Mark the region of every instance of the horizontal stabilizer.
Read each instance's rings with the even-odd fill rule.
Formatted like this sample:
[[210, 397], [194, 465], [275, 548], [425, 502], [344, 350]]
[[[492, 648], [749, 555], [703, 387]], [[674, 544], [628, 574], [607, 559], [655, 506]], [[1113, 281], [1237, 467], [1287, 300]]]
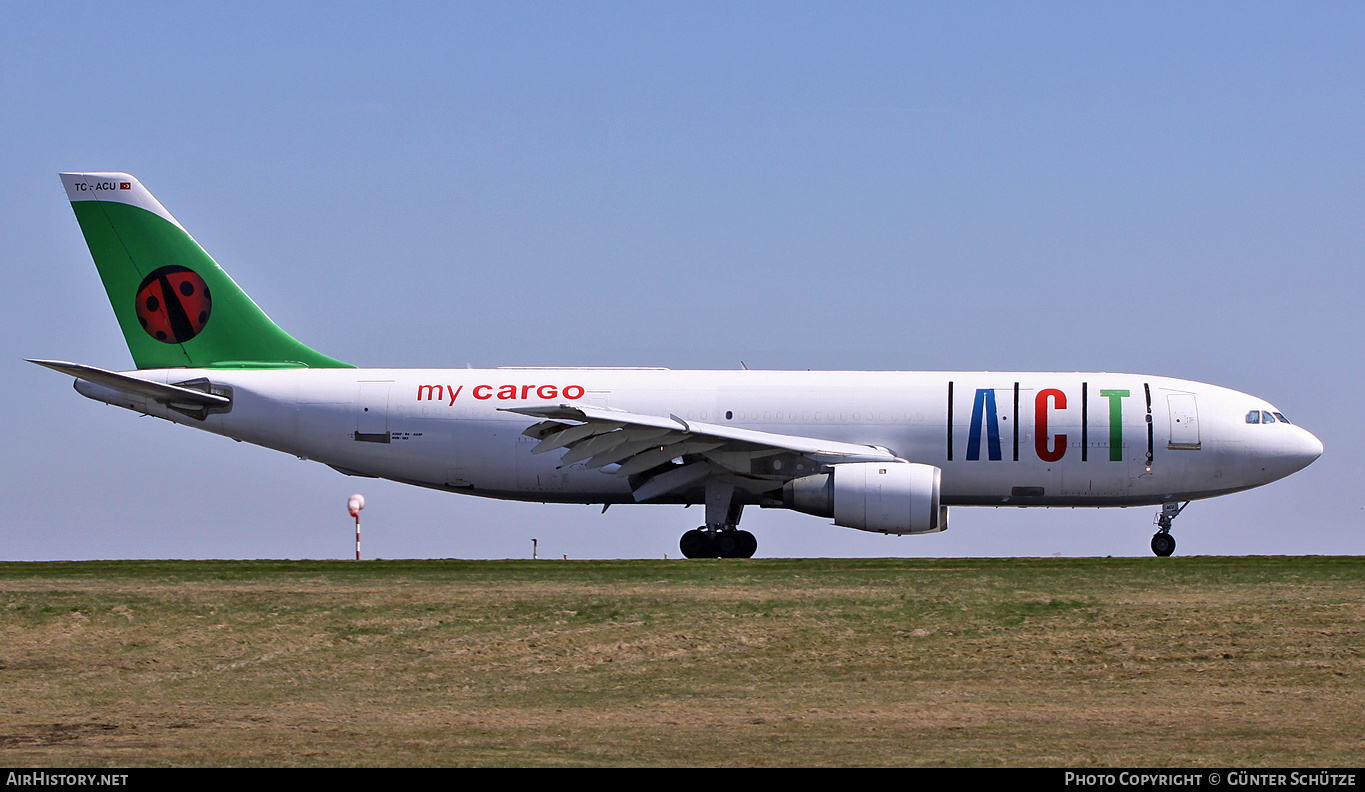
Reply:
[[30, 359], [27, 361], [77, 378], [118, 390], [124, 391], [166, 404], [190, 404], [205, 407], [227, 407], [232, 403], [228, 397], [191, 388], [148, 381], [134, 376], [106, 370], [91, 366], [60, 361], [38, 360]]

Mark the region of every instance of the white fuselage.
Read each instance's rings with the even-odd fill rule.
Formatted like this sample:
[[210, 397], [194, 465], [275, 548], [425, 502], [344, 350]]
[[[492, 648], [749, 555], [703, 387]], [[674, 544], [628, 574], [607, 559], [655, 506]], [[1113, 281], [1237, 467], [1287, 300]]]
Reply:
[[[1248, 423], [1249, 411], [1277, 412], [1264, 400], [1225, 388], [1171, 378], [1105, 373], [682, 371], [656, 369], [544, 369], [471, 370], [355, 369], [290, 369], [282, 370], [180, 369], [128, 372], [136, 377], [171, 384], [203, 378], [231, 389], [232, 409], [200, 420], [97, 384], [78, 380], [77, 389], [89, 397], [324, 463], [346, 472], [478, 495], [531, 501], [605, 503], [633, 501], [628, 479], [580, 462], [559, 468], [561, 453], [531, 454], [537, 441], [522, 434], [536, 419], [500, 410], [559, 404], [599, 407], [783, 434], [884, 447], [902, 459], [941, 468], [943, 505], [1109, 506], [1155, 504], [1209, 497], [1266, 484], [1301, 469], [1319, 456], [1323, 446], [1310, 432], [1283, 421]], [[664, 497], [664, 502], [699, 502], [700, 491]]]

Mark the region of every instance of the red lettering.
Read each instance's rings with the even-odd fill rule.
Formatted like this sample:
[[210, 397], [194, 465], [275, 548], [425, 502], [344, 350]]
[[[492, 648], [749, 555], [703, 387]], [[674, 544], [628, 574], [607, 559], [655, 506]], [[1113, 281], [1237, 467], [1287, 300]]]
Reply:
[[424, 399], [429, 400], [443, 400], [443, 387], [440, 385], [419, 385], [417, 391], [417, 400], [420, 401]]
[[457, 387], [446, 386], [449, 397], [449, 406], [453, 406], [453, 405], [463, 386], [462, 385]]
[[1035, 448], [1038, 456], [1042, 461], [1053, 462], [1060, 460], [1065, 455], [1067, 434], [1057, 434], [1053, 447], [1049, 449], [1048, 442], [1047, 403], [1050, 397], [1055, 400], [1055, 405], [1058, 410], [1067, 409], [1066, 395], [1059, 389], [1044, 389], [1038, 393], [1035, 399]]
[[[529, 384], [525, 385], [506, 384], [497, 386], [484, 384], [475, 386], [471, 390], [472, 397], [479, 400], [488, 400], [494, 398], [505, 401], [529, 399], [533, 393], [537, 398], [547, 400], [562, 397], [566, 399], [582, 399], [586, 392], [584, 386], [572, 385], [561, 388], [552, 384], [540, 385]], [[422, 385], [418, 387], [418, 400], [440, 400], [444, 392], [452, 406], [463, 389], [463, 385], [459, 386]]]

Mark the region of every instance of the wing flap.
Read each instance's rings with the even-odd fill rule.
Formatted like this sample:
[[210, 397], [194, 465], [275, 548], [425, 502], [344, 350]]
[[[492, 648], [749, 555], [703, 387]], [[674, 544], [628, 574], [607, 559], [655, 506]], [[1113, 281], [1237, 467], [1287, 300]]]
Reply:
[[684, 441], [658, 447], [634, 456], [620, 466], [615, 475], [624, 477], [638, 474], [659, 466], [677, 458], [698, 454], [704, 454], [722, 446], [724, 443], [712, 442], [698, 442]]
[[603, 423], [587, 423], [565, 429], [557, 435], [547, 435], [531, 452], [536, 454], [558, 449], [599, 434], [603, 434], [624, 427], [625, 423], [609, 422]]
[[706, 478], [711, 472], [709, 462], [699, 461], [674, 468], [655, 476], [632, 492], [636, 502], [644, 502], [696, 484]]
[[[787, 435], [693, 421], [685, 421], [675, 416], [665, 418], [655, 415], [632, 413], [607, 408], [565, 405], [549, 405], [517, 408], [502, 408], [502, 411], [555, 421], [576, 421], [577, 425], [565, 424], [565, 429], [557, 435], [548, 435], [534, 451], [541, 452], [570, 445], [589, 436], [609, 432], [624, 427], [648, 427], [724, 440], [736, 450], [778, 449], [809, 456], [818, 461], [832, 462], [853, 461], [895, 461], [898, 457], [888, 449], [877, 446], [850, 443], [793, 435]], [[575, 433], [567, 439], [562, 437], [571, 431]]]
[[[605, 408], [562, 404], [507, 408], [502, 411], [543, 419], [522, 433], [539, 441], [532, 454], [567, 449], [560, 460], [559, 468], [586, 461], [589, 469], [617, 468], [602, 470], [620, 477], [631, 477], [635, 500], [644, 501], [679, 492], [714, 477], [753, 492], [767, 492], [789, 479], [809, 474], [823, 465], [839, 462], [894, 461], [899, 458], [887, 448], [690, 421], [671, 415], [667, 417]], [[783, 464], [783, 460], [792, 460], [798, 464]]]

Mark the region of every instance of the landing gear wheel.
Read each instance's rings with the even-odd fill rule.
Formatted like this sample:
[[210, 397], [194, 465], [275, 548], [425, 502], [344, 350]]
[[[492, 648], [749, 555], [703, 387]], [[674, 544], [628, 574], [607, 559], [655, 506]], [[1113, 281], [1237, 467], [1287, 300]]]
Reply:
[[745, 558], [752, 558], [757, 549], [757, 538], [751, 533], [744, 530], [738, 530], [735, 532], [739, 545], [738, 553], [736, 557]]
[[757, 538], [748, 531], [730, 529], [712, 532], [700, 528], [688, 531], [682, 535], [679, 545], [682, 553], [686, 558], [751, 558], [757, 550]]
[[695, 558], [715, 557], [717, 555], [710, 536], [707, 532], [699, 529], [693, 529], [684, 533], [680, 541], [680, 550], [685, 557], [690, 559]]
[[1163, 531], [1155, 534], [1152, 539], [1151, 544], [1152, 551], [1159, 557], [1169, 557], [1174, 553], [1176, 545], [1174, 537]]
[[749, 531], [731, 529], [717, 532], [712, 539], [716, 555], [722, 558], [751, 558], [757, 549], [757, 540]]

